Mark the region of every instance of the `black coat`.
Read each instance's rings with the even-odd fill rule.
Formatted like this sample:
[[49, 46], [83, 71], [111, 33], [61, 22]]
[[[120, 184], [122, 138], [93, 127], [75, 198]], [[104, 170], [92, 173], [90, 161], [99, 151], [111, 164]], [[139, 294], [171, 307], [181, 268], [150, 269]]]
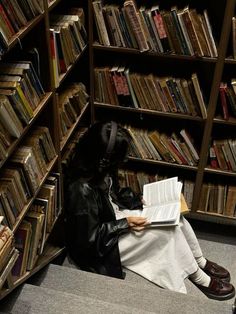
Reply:
[[[129, 232], [129, 228], [126, 218], [117, 220], [116, 219], [113, 208], [108, 197], [108, 190], [84, 181], [78, 180], [67, 181], [65, 189], [66, 223], [67, 237], [67, 248], [70, 256], [77, 265], [83, 270], [119, 278], [123, 278], [123, 274], [120, 259], [118, 244], [118, 239], [121, 234]], [[135, 196], [131, 189], [127, 188], [113, 196], [119, 206], [132, 209], [141, 205], [139, 197]]]

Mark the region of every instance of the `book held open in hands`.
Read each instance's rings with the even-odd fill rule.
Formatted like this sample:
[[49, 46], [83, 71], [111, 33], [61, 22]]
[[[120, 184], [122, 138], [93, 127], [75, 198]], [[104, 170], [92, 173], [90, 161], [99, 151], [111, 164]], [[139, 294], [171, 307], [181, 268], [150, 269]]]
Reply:
[[141, 213], [141, 217], [146, 217], [149, 222], [154, 226], [165, 226], [178, 225], [179, 221], [180, 215], [184, 206], [181, 205], [185, 203], [183, 196], [181, 194], [182, 187], [182, 183], [178, 181], [178, 177], [174, 177], [151, 183], [145, 184], [143, 187], [143, 197], [145, 204]]

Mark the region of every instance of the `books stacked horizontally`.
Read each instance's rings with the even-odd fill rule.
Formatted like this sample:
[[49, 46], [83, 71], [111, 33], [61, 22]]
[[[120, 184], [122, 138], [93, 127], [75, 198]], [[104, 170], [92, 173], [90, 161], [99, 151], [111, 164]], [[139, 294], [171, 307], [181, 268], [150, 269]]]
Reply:
[[43, 252], [47, 238], [61, 210], [61, 188], [60, 175], [57, 173], [52, 173], [47, 179], [29, 210], [27, 212], [23, 220], [15, 233], [15, 246], [20, 252], [19, 256], [12, 270], [12, 275], [15, 277], [23, 276], [27, 271], [31, 271], [34, 267], [38, 258]]
[[37, 75], [31, 62], [29, 61], [18, 61], [20, 62], [2, 63], [0, 65], [0, 73], [1, 71], [0, 80], [0, 161], [7, 157], [8, 150], [14, 140], [20, 137], [26, 125], [28, 125], [34, 116], [34, 113], [40, 102], [45, 94], [44, 90]]
[[55, 158], [56, 154], [48, 128], [44, 127], [37, 127], [31, 131], [31, 136], [25, 140], [24, 144], [19, 147], [10, 158], [8, 166], [3, 171], [1, 175], [0, 186], [0, 215], [5, 216], [5, 223], [9, 228], [13, 230], [18, 217], [28, 202], [34, 195], [42, 182], [42, 180], [48, 171], [49, 163]]
[[134, 0], [127, 0], [122, 7], [114, 4], [108, 4], [104, 5], [102, 0], [97, 0], [93, 2], [93, 7], [99, 42], [101, 45], [122, 47], [139, 49], [141, 51], [154, 51], [160, 53], [166, 53], [170, 52], [183, 55], [217, 57], [217, 48], [213, 36], [207, 10], [200, 12], [187, 6], [181, 10], [174, 6], [169, 10], [160, 9], [158, 5], [151, 6], [144, 5], [139, 8]]
[[198, 211], [213, 215], [226, 216], [236, 219], [236, 186], [234, 185], [219, 184], [211, 183], [203, 183], [201, 191], [200, 199], [198, 209]]
[[80, 82], [78, 83], [75, 82], [69, 86], [62, 91], [59, 95], [58, 100], [60, 120], [60, 127], [59, 129], [60, 133], [59, 137], [61, 142], [64, 138], [68, 133], [71, 128], [76, 122], [78, 118], [82, 113], [88, 102], [88, 95], [86, 91], [86, 88], [84, 84]]
[[[119, 174], [119, 183], [121, 188], [124, 188], [128, 186], [132, 188], [133, 191], [139, 195], [141, 195], [143, 191], [143, 187], [146, 183], [147, 184], [166, 179], [169, 177], [158, 174], [155, 174], [147, 173], [140, 171], [133, 171], [129, 170], [119, 169], [118, 176]], [[194, 182], [191, 180], [184, 178], [183, 180], [181, 177], [181, 181], [183, 184], [182, 193], [187, 205], [188, 209], [190, 210], [192, 206], [193, 193], [194, 187]]]
[[133, 140], [130, 143], [130, 156], [138, 158], [155, 160], [160, 161], [164, 161], [172, 163], [177, 163], [183, 165], [196, 166], [199, 160], [199, 155], [197, 150], [195, 147], [193, 139], [188, 132], [183, 128], [180, 132], [180, 136], [173, 132], [171, 135], [166, 135], [168, 134], [158, 132], [157, 130], [153, 131], [144, 130], [127, 126], [127, 128]]
[[143, 198], [145, 203], [143, 206], [143, 210], [138, 210], [132, 211], [132, 215], [137, 215], [142, 217], [146, 217], [151, 226], [167, 226], [178, 225], [180, 216], [181, 208], [181, 197], [182, 183], [178, 181], [177, 177], [167, 179], [143, 185]]
[[[0, 215], [0, 289], [1, 289], [11, 273], [11, 271], [18, 257], [19, 253], [15, 248], [14, 243], [14, 236], [12, 231], [6, 226], [2, 224], [4, 217]], [[9, 280], [10, 282], [10, 277]]]
[[83, 8], [71, 8], [68, 14], [60, 15], [54, 14], [50, 16], [50, 47], [52, 56], [53, 66], [53, 71], [55, 87], [59, 87], [60, 75], [64, 73], [68, 70], [69, 66], [74, 63], [87, 44], [87, 33], [83, 24], [84, 18]]
[[44, 13], [43, 1], [37, 0], [30, 0], [26, 1], [18, 0], [20, 1], [12, 0], [2, 0], [0, 6], [0, 55], [4, 53], [8, 49], [8, 45], [14, 35], [19, 32], [21, 28], [25, 27], [28, 23], [30, 21], [40, 14]]
[[209, 156], [210, 166], [215, 169], [218, 169], [226, 171], [236, 172], [236, 139], [230, 138], [226, 139], [217, 139], [213, 140], [212, 145], [209, 150]]
[[196, 73], [192, 74], [190, 79], [176, 78], [170, 76], [166, 77], [161, 77], [151, 74], [147, 75], [139, 73], [130, 72], [129, 68], [118, 66], [110, 67], [100, 67], [94, 69], [95, 85], [95, 101], [107, 104], [115, 105], [159, 111], [185, 114], [193, 116], [199, 116], [205, 119], [207, 116], [207, 110], [203, 94], [200, 86], [198, 77]]

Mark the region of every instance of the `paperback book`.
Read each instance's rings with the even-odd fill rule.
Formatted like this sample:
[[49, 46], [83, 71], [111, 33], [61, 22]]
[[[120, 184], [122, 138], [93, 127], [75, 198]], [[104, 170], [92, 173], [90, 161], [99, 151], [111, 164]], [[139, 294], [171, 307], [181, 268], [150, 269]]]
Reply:
[[182, 186], [182, 182], [178, 181], [178, 177], [173, 177], [159, 181], [146, 184], [143, 187], [143, 198], [145, 203], [142, 211], [137, 211], [138, 216], [146, 217], [151, 226], [171, 226], [178, 225], [180, 217], [181, 212], [186, 209], [186, 206], [182, 206], [182, 204], [185, 205], [184, 199], [181, 195]]

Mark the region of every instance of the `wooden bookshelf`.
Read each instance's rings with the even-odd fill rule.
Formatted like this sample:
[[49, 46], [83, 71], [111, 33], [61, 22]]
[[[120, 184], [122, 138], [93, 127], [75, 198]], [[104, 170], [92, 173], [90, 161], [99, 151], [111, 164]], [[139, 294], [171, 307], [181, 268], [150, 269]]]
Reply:
[[[188, 218], [224, 224], [235, 225], [235, 217], [229, 217], [215, 213], [202, 212], [198, 207], [203, 183], [207, 182], [222, 184], [228, 180], [227, 184], [235, 186], [236, 173], [231, 170], [215, 169], [210, 167], [209, 152], [209, 147], [214, 139], [235, 139], [235, 117], [231, 114], [228, 120], [223, 120], [220, 105], [219, 85], [223, 81], [230, 81], [234, 76], [235, 71], [234, 67], [236, 62], [233, 57], [232, 34], [232, 17], [236, 15], [235, 0], [226, 0], [219, 3], [212, 1], [194, 1], [190, 3], [183, 1], [176, 1], [158, 2], [154, 0], [149, 3], [141, 0], [134, 1], [138, 11], [142, 7], [149, 9], [158, 4], [161, 12], [170, 12], [172, 7], [177, 6], [179, 11], [187, 6], [191, 9], [196, 9], [200, 15], [206, 10], [208, 15], [217, 49], [217, 56], [202, 56], [177, 54], [174, 49], [166, 53], [151, 50], [142, 51], [138, 48], [131, 47], [126, 32], [126, 39], [122, 30], [122, 25], [118, 32], [119, 39], [123, 36], [125, 44], [115, 45], [119, 40], [111, 33], [110, 29], [117, 30], [117, 26], [106, 27], [109, 23], [106, 14], [107, 7], [112, 6], [121, 10], [125, 1], [120, 2], [115, 0], [102, 2], [104, 20], [110, 45], [103, 44], [105, 34], [98, 28], [92, 0], [89, 0], [89, 7], [90, 43], [89, 47], [90, 55], [90, 78], [92, 117], [93, 121], [102, 120], [114, 120], [119, 123], [149, 130], [157, 130], [166, 133], [176, 132], [183, 128], [190, 132], [199, 151], [199, 160], [196, 167], [161, 161], [131, 157], [126, 167], [142, 171], [146, 170], [155, 174], [159, 171], [170, 176], [177, 175], [187, 179], [191, 179], [194, 184], [194, 190], [192, 198], [192, 206]], [[122, 100], [118, 100], [119, 105], [113, 105], [103, 100], [98, 100], [98, 95], [106, 95], [106, 91], [102, 84], [98, 88], [94, 68], [110, 68], [115, 66], [122, 68], [129, 68], [130, 72], [137, 73], [144, 76], [150, 74], [158, 76], [184, 78], [190, 77], [192, 73], [197, 73], [207, 109], [207, 117], [186, 115], [181, 113], [163, 112], [156, 110], [144, 109], [138, 102], [139, 108], [132, 103], [131, 89], [129, 89], [131, 96], [130, 101], [122, 104]], [[145, 37], [149, 39], [150, 27]], [[171, 43], [171, 36], [167, 33], [169, 43]], [[118, 26], [122, 24], [118, 19]], [[135, 89], [136, 100], [138, 94]], [[138, 40], [133, 31], [133, 36]]]
[[[36, 155], [35, 159], [37, 163], [43, 165], [43, 157], [45, 160], [45, 172], [41, 168], [42, 176], [37, 188], [28, 198], [17, 217], [12, 227], [13, 236], [16, 236], [17, 232], [21, 227], [21, 225], [40, 193], [45, 184], [49, 184], [48, 177], [52, 178], [55, 173], [60, 183], [57, 187], [57, 191], [61, 193], [61, 202], [53, 214], [50, 224], [44, 238], [45, 244], [34, 265], [33, 269], [24, 271], [23, 275], [13, 277], [10, 270], [4, 284], [0, 290], [0, 299], [5, 297], [21, 284], [64, 252], [65, 247], [62, 223], [64, 211], [63, 202], [63, 191], [58, 188], [63, 186], [63, 175], [61, 162], [61, 155], [63, 150], [69, 142], [73, 134], [83, 121], [84, 125], [90, 125], [90, 104], [89, 99], [66, 136], [59, 142], [60, 127], [59, 118], [58, 96], [64, 89], [72, 84], [81, 82], [85, 86], [88, 96], [90, 91], [88, 71], [89, 73], [89, 60], [88, 37], [86, 39], [86, 31], [88, 35], [88, 11], [87, 4], [80, 0], [76, 1], [56, 0], [52, 1], [44, 0], [42, 3], [42, 12], [37, 14], [31, 18], [27, 17], [27, 21], [18, 30], [8, 41], [7, 46], [1, 54], [1, 63], [30, 61], [34, 68], [35, 74], [32, 73], [25, 85], [28, 92], [27, 97], [30, 104], [36, 99], [36, 94], [39, 94], [42, 88], [44, 93], [33, 112], [32, 118], [26, 124], [21, 121], [23, 128], [20, 137], [16, 138], [12, 138], [5, 158], [0, 159], [0, 171], [4, 173], [5, 168], [7, 169], [11, 164], [11, 160], [19, 148], [33, 135], [33, 131], [39, 127], [44, 127], [48, 130], [50, 139], [41, 137], [40, 148], [42, 156]], [[58, 86], [54, 86], [54, 72], [53, 63], [56, 57], [52, 54], [49, 29], [54, 27], [52, 20], [54, 16], [75, 15], [77, 13], [70, 13], [70, 8], [82, 8], [84, 13], [85, 25], [76, 18], [76, 31], [77, 36], [70, 30], [68, 34], [72, 44], [71, 48], [75, 49], [73, 62], [70, 62], [64, 71], [60, 73], [59, 63], [63, 61], [68, 52], [66, 47], [57, 59], [58, 69]], [[27, 113], [30, 110], [25, 103], [22, 106]], [[61, 37], [55, 41], [56, 46], [61, 44]], [[33, 80], [34, 74], [38, 77], [40, 84]], [[54, 154], [51, 144], [55, 152], [55, 156], [46, 162], [46, 159]], [[43, 154], [42, 147], [46, 149]]]
[[[219, 109], [219, 86], [222, 81], [229, 81], [234, 77], [236, 62], [233, 58], [232, 35], [232, 17], [236, 15], [235, 0], [224, 0], [217, 3], [213, 0], [187, 2], [170, 0], [159, 3], [155, 0], [149, 2], [142, 0], [135, 1], [137, 8], [145, 5], [150, 8], [158, 3], [161, 11], [169, 12], [173, 6], [177, 6], [181, 11], [188, 4], [190, 9], [195, 9], [201, 14], [207, 10], [217, 50], [217, 56], [204, 55], [200, 56], [183, 54], [179, 54], [174, 51], [164, 53], [150, 49], [142, 52], [136, 47], [123, 47], [114, 45], [106, 46], [100, 43], [96, 27], [92, 0], [87, 1], [77, 0], [72, 1], [60, 0], [49, 1], [44, 0], [44, 11], [33, 18], [25, 25], [9, 40], [7, 49], [1, 55], [1, 62], [28, 59], [24, 53], [37, 46], [40, 58], [40, 78], [45, 94], [37, 108], [31, 121], [25, 126], [20, 138], [14, 139], [9, 147], [7, 157], [0, 161], [1, 170], [8, 166], [10, 159], [34, 128], [41, 125], [48, 127], [56, 152], [56, 156], [51, 162], [47, 172], [43, 178], [39, 188], [25, 206], [14, 227], [15, 233], [30, 207], [51, 171], [59, 173], [63, 181], [63, 154], [78, 129], [100, 120], [114, 120], [119, 123], [129, 125], [142, 130], [155, 131], [170, 135], [173, 131], [177, 133], [182, 129], [187, 130], [193, 139], [199, 154], [199, 162], [194, 166], [144, 158], [130, 157], [126, 167], [138, 171], [159, 172], [163, 175], [168, 176], [176, 175], [194, 183], [194, 188], [191, 204], [191, 211], [187, 214], [188, 218], [227, 225], [235, 225], [235, 217], [227, 217], [222, 215], [200, 211], [198, 207], [201, 196], [201, 189], [204, 183], [226, 184], [235, 186], [236, 172], [212, 168], [209, 164], [209, 147], [214, 139], [232, 139], [235, 133], [236, 117], [230, 116], [229, 120], [224, 120]], [[203, 118], [201, 114], [193, 115], [180, 112], [163, 111], [132, 106], [112, 105], [107, 102], [97, 100], [95, 95], [96, 85], [94, 70], [98, 67], [111, 67], [116, 66], [129, 68], [133, 72], [143, 76], [151, 74], [157, 77], [170, 77], [176, 79], [190, 80], [193, 73], [198, 75], [199, 84], [204, 97], [207, 110], [207, 117]], [[55, 67], [49, 29], [54, 27], [51, 22], [54, 14], [65, 15], [71, 7], [83, 7], [85, 15], [85, 27], [88, 37], [86, 44], [76, 55], [74, 62], [69, 62], [66, 70], [62, 71], [59, 62], [58, 71], [58, 87], [54, 83]], [[83, 82], [89, 95], [89, 101], [65, 136], [59, 141], [60, 127], [60, 117], [58, 103], [58, 95], [73, 82]], [[35, 268], [31, 271], [26, 273], [11, 284], [4, 286], [0, 294], [1, 299], [64, 251], [64, 240], [57, 246], [51, 245], [49, 236], [44, 254], [38, 258]], [[103, 4], [123, 6], [124, 1], [112, 0], [103, 0]], [[56, 221], [52, 233], [55, 239], [57, 230]], [[62, 196], [62, 214], [63, 212], [63, 194]]]

